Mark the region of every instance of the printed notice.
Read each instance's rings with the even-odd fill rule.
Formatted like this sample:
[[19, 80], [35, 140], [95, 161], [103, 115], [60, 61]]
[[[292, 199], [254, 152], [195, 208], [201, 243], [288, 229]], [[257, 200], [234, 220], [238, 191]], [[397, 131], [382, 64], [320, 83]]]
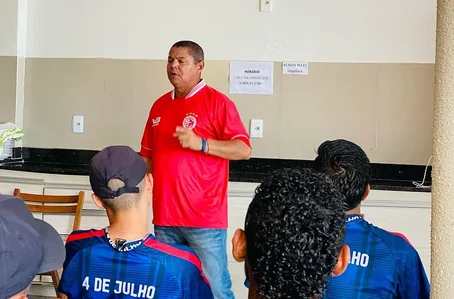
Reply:
[[230, 62], [230, 94], [273, 94], [273, 62]]
[[308, 73], [308, 62], [283, 62], [283, 74], [305, 75], [309, 74]]

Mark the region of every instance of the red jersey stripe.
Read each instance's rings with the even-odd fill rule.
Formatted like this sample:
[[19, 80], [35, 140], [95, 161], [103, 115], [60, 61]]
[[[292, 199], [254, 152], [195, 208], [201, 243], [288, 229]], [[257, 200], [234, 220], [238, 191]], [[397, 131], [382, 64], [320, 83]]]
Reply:
[[66, 243], [69, 243], [73, 241], [85, 239], [95, 237], [99, 237], [104, 235], [104, 230], [102, 229], [98, 230], [92, 230], [76, 234], [72, 234], [67, 238]]
[[197, 256], [190, 252], [182, 250], [179, 249], [169, 245], [150, 238], [145, 241], [144, 244], [145, 245], [149, 247], [160, 251], [165, 253], [185, 260], [191, 263], [197, 267], [206, 283], [209, 285], [209, 281], [208, 281], [203, 273], [201, 262], [199, 258]]

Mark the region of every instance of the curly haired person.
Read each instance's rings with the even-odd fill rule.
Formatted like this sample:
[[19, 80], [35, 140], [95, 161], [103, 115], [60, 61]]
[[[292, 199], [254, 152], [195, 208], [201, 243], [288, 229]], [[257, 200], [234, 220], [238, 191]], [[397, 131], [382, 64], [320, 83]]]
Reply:
[[341, 275], [349, 263], [349, 247], [343, 244], [345, 232], [345, 212], [344, 197], [326, 176], [309, 169], [300, 170], [288, 169], [282, 169], [274, 173], [259, 186], [247, 212], [244, 230], [238, 228], [232, 240], [234, 258], [239, 262], [245, 262], [245, 270], [249, 285], [249, 299], [318, 298], [323, 294], [327, 281], [331, 275]]

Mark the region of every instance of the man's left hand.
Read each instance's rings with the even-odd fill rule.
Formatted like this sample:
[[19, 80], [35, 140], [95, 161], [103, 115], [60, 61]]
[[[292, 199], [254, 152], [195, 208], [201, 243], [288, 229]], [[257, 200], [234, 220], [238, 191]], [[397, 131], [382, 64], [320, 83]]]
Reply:
[[202, 146], [202, 139], [195, 134], [192, 130], [188, 130], [182, 127], [178, 126], [176, 129], [175, 133], [173, 133], [173, 137], [177, 138], [180, 144], [183, 148], [188, 148], [192, 150], [199, 151], [201, 150]]

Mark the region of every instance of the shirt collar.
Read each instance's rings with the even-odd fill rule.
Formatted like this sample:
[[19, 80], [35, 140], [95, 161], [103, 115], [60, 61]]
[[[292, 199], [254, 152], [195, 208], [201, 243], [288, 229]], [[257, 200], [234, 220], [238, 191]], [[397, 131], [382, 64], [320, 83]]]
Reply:
[[[202, 78], [201, 81], [191, 89], [191, 90], [185, 97], [185, 99], [187, 99], [193, 96], [199, 92], [202, 88], [206, 86], [206, 84], [204, 80]], [[171, 95], [172, 101], [175, 97], [175, 90], [172, 90]]]
[[359, 214], [350, 214], [346, 215], [346, 223], [347, 223], [361, 219], [363, 219], [363, 217]]
[[140, 239], [134, 240], [127, 242], [126, 241], [121, 244], [118, 244], [111, 239], [109, 234], [108, 231], [108, 227], [105, 227], [104, 232], [105, 232], [105, 236], [110, 245], [115, 249], [122, 252], [127, 252], [132, 250], [140, 246], [146, 239], [150, 237], [150, 234], [148, 234], [142, 238]]

